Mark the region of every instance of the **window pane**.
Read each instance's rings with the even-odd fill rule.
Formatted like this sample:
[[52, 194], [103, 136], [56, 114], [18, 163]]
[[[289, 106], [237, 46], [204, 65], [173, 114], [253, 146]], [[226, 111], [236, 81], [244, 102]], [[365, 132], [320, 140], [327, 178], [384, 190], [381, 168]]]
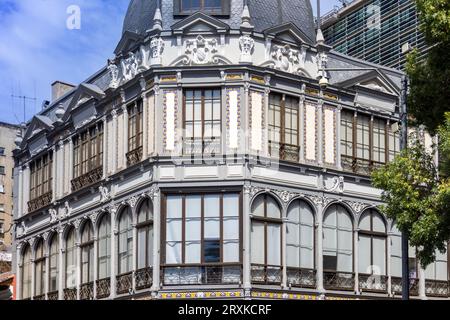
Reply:
[[267, 265], [281, 265], [281, 225], [276, 224], [268, 224], [267, 227], [267, 256]]
[[252, 222], [251, 241], [251, 262], [253, 263], [260, 264], [264, 264], [264, 254], [265, 250], [264, 233], [264, 224], [262, 223], [256, 222]]
[[204, 260], [207, 264], [208, 263], [220, 262], [220, 240], [208, 240], [204, 242]]

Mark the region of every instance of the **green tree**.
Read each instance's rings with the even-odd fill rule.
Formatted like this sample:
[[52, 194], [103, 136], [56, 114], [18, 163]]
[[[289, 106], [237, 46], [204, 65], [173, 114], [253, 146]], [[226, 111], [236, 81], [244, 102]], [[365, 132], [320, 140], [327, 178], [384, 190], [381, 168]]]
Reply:
[[380, 208], [388, 217], [395, 220], [399, 229], [409, 235], [410, 244], [418, 249], [417, 255], [423, 267], [435, 261], [436, 249], [442, 252], [446, 251], [446, 245], [450, 237], [450, 181], [446, 179], [439, 179], [433, 157], [426, 150], [423, 144], [417, 138], [408, 149], [402, 151], [392, 162], [377, 170], [372, 175], [373, 186], [383, 190], [382, 199], [386, 204]]

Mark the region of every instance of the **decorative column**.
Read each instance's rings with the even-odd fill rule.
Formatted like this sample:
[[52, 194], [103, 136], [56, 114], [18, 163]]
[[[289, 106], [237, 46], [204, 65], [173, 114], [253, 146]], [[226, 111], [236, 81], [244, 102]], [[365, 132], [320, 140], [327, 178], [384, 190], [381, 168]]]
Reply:
[[31, 265], [32, 269], [31, 274], [31, 292], [30, 297], [31, 295], [31, 300], [34, 300], [35, 293], [36, 289], [35, 291], [36, 272], [35, 257], [34, 248], [34, 244], [32, 243], [30, 244], [32, 252]]
[[317, 273], [316, 277], [317, 281], [317, 289], [322, 295], [325, 291], [324, 287], [323, 270], [323, 205], [321, 201], [316, 203], [317, 207], [317, 222], [316, 224], [317, 228], [316, 245], [317, 251], [316, 249], [317, 254], [316, 258], [317, 264]]
[[117, 254], [116, 250], [117, 236], [118, 232], [115, 219], [117, 210], [117, 205], [113, 205], [109, 207], [111, 222], [111, 229], [112, 231], [110, 241], [111, 239], [111, 255], [110, 264], [111, 262], [110, 268], [111, 276], [110, 281], [111, 279], [110, 285], [111, 289], [110, 290], [110, 296], [113, 300], [116, 296], [116, 254]]
[[323, 101], [321, 98], [318, 102], [317, 108], [318, 120], [317, 118], [318, 126], [317, 125], [318, 129], [317, 135], [318, 137], [317, 141], [318, 153], [318, 165], [321, 166], [324, 164], [323, 145], [324, 144], [323, 129], [324, 124], [323, 123]]
[[50, 249], [48, 245], [45, 245], [46, 243], [48, 244], [47, 239], [48, 241], [49, 232], [45, 232], [43, 236], [44, 241], [45, 254], [44, 252], [45, 260], [45, 266], [44, 264], [45, 271], [44, 288], [44, 292], [45, 297], [46, 301], [48, 298], [48, 294], [50, 286], [49, 287], [50, 269], [50, 263], [49, 258], [50, 254], [49, 249]]
[[[250, 85], [247, 81], [244, 85], [244, 91], [243, 100], [241, 108], [241, 112], [242, 116], [241, 123], [242, 137], [243, 141], [240, 141], [241, 154], [249, 154], [250, 147], [249, 134], [250, 125], [251, 118], [250, 120], [249, 115], [250, 98], [249, 91]], [[248, 74], [245, 75], [248, 77]]]
[[136, 290], [136, 277], [135, 277], [137, 269], [137, 254], [138, 256], [137, 247], [137, 236], [138, 238], [137, 229], [137, 221], [135, 209], [136, 209], [135, 206], [132, 206], [132, 214], [133, 212], [132, 221], [133, 219], [132, 226], [132, 232], [133, 236], [132, 241], [132, 289], [134, 293]]
[[387, 291], [390, 296], [392, 293], [391, 274], [391, 239], [392, 233], [389, 231], [387, 234], [387, 242], [386, 261], [386, 265], [387, 285]]
[[24, 165], [23, 183], [22, 186], [23, 186], [22, 191], [23, 202], [22, 203], [22, 209], [21, 216], [25, 215], [28, 211], [28, 203], [30, 196], [30, 168], [28, 163]]
[[161, 247], [160, 237], [161, 237], [161, 201], [161, 197], [159, 189], [153, 186], [149, 194], [152, 200], [154, 209], [153, 234], [153, 280], [151, 290], [153, 297], [156, 297], [161, 285], [160, 284]]
[[341, 117], [342, 105], [339, 105], [336, 110], [336, 165], [338, 169], [338, 170], [342, 170], [341, 157]]
[[354, 230], [354, 265], [355, 283], [355, 287], [354, 291], [359, 293], [359, 249], [358, 234], [359, 230], [358, 228]]
[[299, 107], [299, 147], [300, 145], [299, 151], [299, 155], [300, 163], [304, 163], [305, 161], [305, 140], [304, 133], [305, 105], [305, 96], [303, 95], [304, 91], [304, 89], [302, 86], [302, 94], [300, 98]]
[[117, 110], [112, 110], [111, 115], [112, 113], [112, 122], [113, 130], [112, 134], [113, 138], [112, 149], [112, 160], [111, 158], [112, 166], [112, 172], [113, 174], [117, 172], [118, 162], [117, 143], [118, 145], [118, 124], [117, 126], [118, 120]]
[[251, 185], [244, 185], [243, 202], [243, 236], [244, 238], [242, 242], [243, 244], [243, 276], [244, 294], [246, 298], [250, 298], [251, 282], [251, 260], [250, 251], [251, 225], [250, 209], [251, 193]]
[[127, 166], [127, 156], [126, 156], [129, 151], [128, 148], [128, 110], [126, 105], [125, 104], [122, 106], [123, 114], [123, 153], [124, 154], [120, 155], [124, 160], [123, 161], [124, 168], [128, 167]]
[[143, 108], [143, 114], [142, 112], [143, 117], [142, 124], [143, 124], [142, 129], [143, 134], [142, 143], [143, 148], [142, 151], [142, 160], [146, 159], [148, 155], [148, 118], [149, 116], [148, 107], [149, 109], [147, 96], [145, 92], [146, 86], [145, 78], [142, 77], [140, 80], [141, 92], [141, 96]]
[[287, 237], [286, 223], [288, 222], [287, 215], [287, 207], [284, 207], [283, 212], [281, 236], [282, 236], [281, 240], [282, 246], [282, 251], [283, 253], [281, 258], [282, 268], [282, 289], [286, 289], [288, 285], [287, 282], [287, 254], [286, 235]]
[[58, 299], [63, 301], [64, 297], [63, 289], [64, 287], [64, 267], [63, 258], [65, 251], [63, 247], [63, 228], [59, 228], [61, 229], [58, 229], [58, 244], [59, 248], [58, 263], [58, 271], [59, 269], [58, 276]]
[[58, 143], [58, 148], [57, 148], [54, 161], [56, 161], [56, 176], [53, 180], [55, 181], [56, 187], [55, 185], [56, 193], [56, 198], [58, 199], [62, 197], [64, 192], [64, 185], [63, 187], [64, 181], [64, 144], [63, 140], [59, 140]]
[[[75, 244], [76, 248], [76, 260], [77, 258], [76, 265], [77, 266], [76, 273], [76, 278], [77, 276], [76, 282], [77, 300], [80, 300], [80, 296], [81, 276], [81, 252], [80, 241], [79, 238]], [[78, 235], [78, 228], [76, 228], [76, 232]]]
[[[23, 173], [23, 168], [20, 164], [19, 166], [17, 182], [18, 180], [18, 186], [17, 191], [18, 189], [17, 200], [17, 211], [16, 218], [20, 218], [23, 214], [24, 210], [23, 209], [23, 200], [24, 190], [23, 185], [24, 187], [23, 181], [24, 171]], [[20, 257], [19, 253], [16, 257]]]
[[103, 178], [101, 179], [105, 179], [108, 174], [108, 140], [109, 132], [107, 123], [107, 119], [106, 115], [102, 117], [103, 127], [103, 139], [102, 143], [103, 147], [103, 157], [102, 161], [103, 167]]
[[22, 295], [22, 269], [23, 267], [21, 253], [23, 243], [22, 242], [17, 244], [16, 251], [16, 267], [17, 265], [16, 272], [16, 289], [15, 287], [16, 292], [15, 292], [17, 300], [21, 300], [23, 298]]
[[97, 296], [97, 285], [96, 285], [98, 278], [98, 239], [97, 234], [98, 236], [98, 231], [96, 227], [95, 226], [95, 220], [93, 220], [94, 230], [94, 235], [93, 239], [94, 243], [94, 250], [93, 273], [93, 300], [96, 300]]
[[51, 167], [52, 173], [52, 183], [51, 187], [52, 193], [52, 202], [56, 202], [55, 201], [57, 197], [57, 189], [56, 191], [57, 185], [57, 177], [58, 179], [57, 170], [57, 165], [58, 163], [57, 158], [57, 154], [56, 145], [54, 145], [51, 150], [52, 150], [52, 158], [53, 156], [52, 165], [52, 169]]
[[71, 181], [73, 178], [73, 166], [74, 168], [73, 161], [74, 147], [72, 139], [69, 139], [69, 157], [68, 178], [67, 176], [69, 188], [69, 194], [71, 191]]
[[426, 293], [426, 280], [425, 269], [424, 269], [419, 261], [418, 265], [419, 287], [418, 285], [419, 293], [419, 298], [423, 300], [427, 300]]
[[262, 114], [263, 112], [262, 118], [263, 116], [263, 127], [262, 146], [262, 150], [261, 148], [264, 157], [268, 157], [269, 155], [269, 146], [268, 139], [269, 141], [268, 126], [269, 104], [269, 98], [271, 90], [270, 89], [270, 78], [268, 75], [265, 80], [266, 82], [266, 86], [264, 98], [264, 108]]

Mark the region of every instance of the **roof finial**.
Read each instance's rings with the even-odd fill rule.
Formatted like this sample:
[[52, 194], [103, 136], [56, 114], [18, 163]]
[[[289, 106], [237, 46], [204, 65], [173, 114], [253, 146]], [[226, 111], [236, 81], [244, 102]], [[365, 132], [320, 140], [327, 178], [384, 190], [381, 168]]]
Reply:
[[157, 30], [161, 31], [162, 29], [162, 18], [161, 9], [161, 5], [159, 0], [157, 0], [157, 6], [153, 20], [153, 26], [152, 30]]
[[241, 23], [240, 28], [246, 31], [251, 32], [254, 28], [254, 27], [251, 23], [251, 18], [248, 6], [247, 0], [244, 0], [244, 5], [241, 17]]
[[320, 0], [316, 0], [317, 2], [317, 29], [316, 42], [319, 44], [323, 44], [325, 41], [321, 28], [321, 15], [320, 4]]

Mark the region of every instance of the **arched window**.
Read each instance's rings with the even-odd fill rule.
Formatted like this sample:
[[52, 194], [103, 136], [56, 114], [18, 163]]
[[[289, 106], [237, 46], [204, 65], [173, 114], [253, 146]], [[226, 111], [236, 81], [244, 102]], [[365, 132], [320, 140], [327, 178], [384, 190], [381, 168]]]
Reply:
[[38, 243], [36, 247], [35, 260], [35, 292], [34, 294], [36, 297], [41, 296], [45, 294], [45, 277], [46, 279], [45, 272], [45, 265], [44, 244], [42, 238]]
[[21, 293], [22, 299], [29, 299], [31, 296], [31, 274], [32, 270], [31, 259], [31, 249], [29, 245], [27, 245], [22, 254], [21, 269], [22, 287], [22, 291]]
[[128, 273], [132, 271], [132, 251], [133, 253], [132, 244], [133, 233], [132, 230], [132, 222], [131, 211], [130, 207], [125, 207], [122, 211], [120, 215], [119, 224], [118, 247], [118, 274], [120, 275]]
[[[390, 264], [391, 286], [391, 292], [395, 294], [400, 294], [402, 290], [402, 247], [401, 249], [402, 241], [402, 235], [395, 224], [392, 225], [390, 236], [390, 247], [391, 245], [390, 254]], [[410, 288], [411, 295], [418, 295], [418, 283], [417, 264], [415, 248], [410, 246], [409, 249], [409, 274], [411, 283]]]
[[386, 240], [387, 236], [385, 223], [381, 215], [376, 211], [371, 209], [366, 211], [362, 216], [359, 223], [358, 243], [359, 263], [358, 269], [360, 274], [373, 274], [386, 275]]
[[76, 272], [77, 268], [76, 261], [76, 249], [75, 230], [73, 227], [68, 233], [66, 237], [65, 263], [65, 287], [68, 289], [76, 287]]
[[98, 279], [100, 280], [109, 278], [111, 273], [110, 268], [111, 245], [110, 241], [111, 233], [111, 228], [110, 217], [106, 214], [101, 217], [99, 226], [98, 245]]
[[58, 242], [58, 238], [57, 234], [54, 234], [51, 239], [49, 248], [49, 296], [51, 292], [52, 293], [59, 291], [58, 290], [58, 284], [59, 266], [58, 251], [59, 247]]
[[137, 261], [136, 282], [136, 288], [141, 289], [146, 288], [151, 286], [152, 273], [153, 249], [153, 206], [149, 199], [145, 199], [139, 207], [137, 219]]
[[304, 201], [296, 200], [290, 206], [287, 213], [286, 230], [286, 250], [288, 283], [292, 285], [298, 285], [315, 286], [315, 274], [313, 270], [315, 266], [314, 257], [314, 214], [310, 205]]
[[252, 272], [252, 281], [258, 283], [281, 283], [281, 228], [282, 224], [280, 207], [274, 198], [266, 194], [257, 197], [252, 204], [251, 254]]
[[94, 278], [94, 247], [93, 232], [93, 228], [91, 222], [87, 221], [84, 225], [81, 236], [81, 246], [80, 244], [81, 252], [81, 283], [84, 284], [92, 282]]
[[337, 205], [331, 205], [326, 212], [324, 216], [323, 231], [323, 255], [324, 283], [325, 287], [331, 289], [335, 288], [340, 289], [353, 289], [354, 284], [353, 275], [353, 229], [352, 220], [349, 213], [343, 206]]
[[359, 285], [360, 289], [387, 291], [386, 277], [386, 243], [387, 239], [386, 226], [383, 218], [376, 210], [370, 209], [362, 214], [359, 224], [358, 241], [358, 257]]

